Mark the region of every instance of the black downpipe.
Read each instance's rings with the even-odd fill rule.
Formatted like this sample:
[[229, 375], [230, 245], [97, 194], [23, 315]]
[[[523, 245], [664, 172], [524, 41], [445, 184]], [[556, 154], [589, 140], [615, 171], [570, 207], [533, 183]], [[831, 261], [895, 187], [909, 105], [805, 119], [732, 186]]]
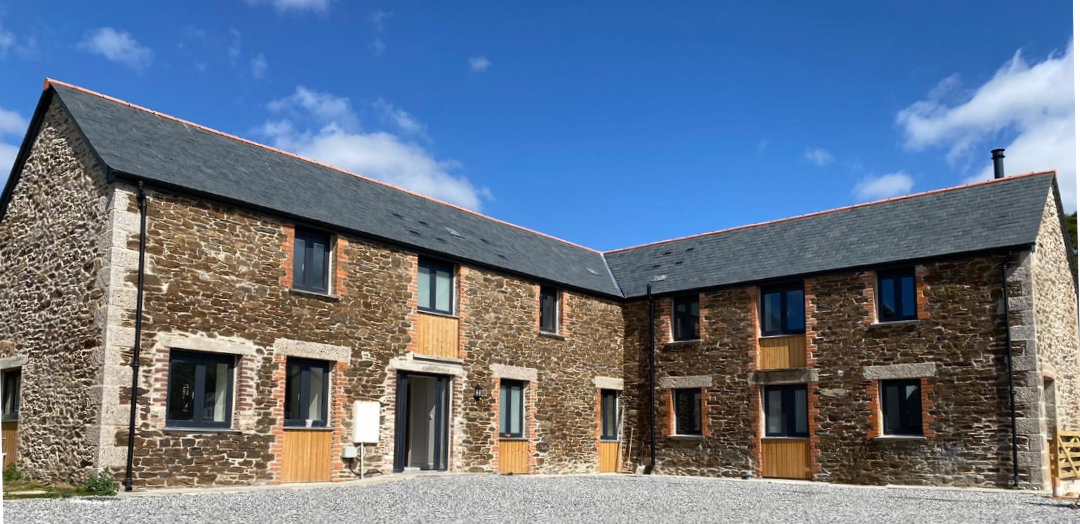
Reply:
[[652, 285], [650, 282], [647, 286], [647, 294], [649, 306], [649, 371], [650, 385], [649, 389], [650, 437], [650, 463], [644, 472], [651, 475], [656, 463], [656, 404], [655, 391], [656, 387], [655, 364], [655, 304], [652, 293]]
[[142, 181], [138, 181], [137, 201], [140, 214], [140, 229], [137, 286], [137, 296], [133, 355], [131, 364], [132, 372], [131, 394], [126, 463], [125, 476], [123, 483], [125, 491], [132, 491], [133, 452], [138, 398], [138, 384], [141, 338], [144, 282], [144, 277], [146, 238], [146, 196]]
[[1017, 428], [1016, 415], [1014, 368], [1011, 341], [1011, 333], [1009, 303], [1009, 293], [1007, 279], [1008, 262], [1004, 261], [1002, 265], [1002, 281], [1006, 344], [1006, 355], [1009, 379], [1009, 396], [1011, 421], [1012, 465], [1013, 487], [1019, 489], [1018, 470]]

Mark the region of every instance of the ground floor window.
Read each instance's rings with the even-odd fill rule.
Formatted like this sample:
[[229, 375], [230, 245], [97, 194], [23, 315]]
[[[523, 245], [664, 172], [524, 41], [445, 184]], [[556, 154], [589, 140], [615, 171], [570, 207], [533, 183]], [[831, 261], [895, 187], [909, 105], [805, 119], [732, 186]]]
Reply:
[[784, 385], [782, 386], [769, 386], [764, 388], [765, 436], [770, 437], [808, 437], [807, 385]]
[[909, 379], [907, 380], [890, 380], [881, 382], [881, 405], [883, 425], [882, 429], [884, 435], [918, 436], [923, 434], [922, 421], [921, 379]]
[[702, 435], [702, 393], [700, 387], [691, 389], [676, 389], [672, 391], [675, 420], [675, 435]]
[[500, 387], [499, 435], [503, 438], [523, 438], [524, 419], [523, 415], [524, 405], [524, 393], [525, 383], [520, 381], [500, 380]]
[[327, 413], [329, 382], [329, 362], [316, 360], [297, 358], [288, 358], [287, 363], [285, 409], [285, 426], [322, 427], [327, 426]]
[[170, 356], [168, 382], [166, 424], [170, 426], [193, 427], [230, 427], [231, 420], [233, 372], [235, 356], [182, 351], [171, 351]]
[[6, 422], [18, 420], [19, 406], [19, 397], [21, 385], [21, 368], [7, 369], [0, 376], [0, 382], [2, 382], [2, 420]]
[[618, 391], [605, 389], [601, 391], [601, 440], [616, 440], [619, 438], [617, 421], [618, 405]]

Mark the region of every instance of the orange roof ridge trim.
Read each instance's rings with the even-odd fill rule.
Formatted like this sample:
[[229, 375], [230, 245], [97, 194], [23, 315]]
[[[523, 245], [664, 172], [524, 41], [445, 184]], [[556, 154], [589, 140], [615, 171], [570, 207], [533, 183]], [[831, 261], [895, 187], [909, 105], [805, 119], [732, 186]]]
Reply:
[[511, 227], [558, 241], [572, 246], [603, 255], [602, 251], [585, 246], [545, 233], [512, 223], [448, 202], [385, 182], [271, 146], [257, 142], [157, 111], [73, 84], [51, 78], [46, 78], [42, 90], [47, 90], [53, 85], [59, 85], [107, 100], [166, 119], [197, 128], [201, 130], [244, 143], [329, 169], [417, 197]]
[[898, 196], [880, 200], [856, 204], [825, 210], [808, 213], [750, 224], [737, 226], [709, 232], [693, 234], [675, 238], [650, 242], [632, 246], [605, 251], [604, 254], [618, 253], [630, 250], [719, 234], [802, 219], [827, 214], [920, 197], [954, 191], [1011, 180], [1019, 179], [1042, 175], [1051, 174], [1056, 180], [1057, 176], [1057, 169], [1043, 170], [1008, 176], [998, 179], [984, 180], [961, 185]]

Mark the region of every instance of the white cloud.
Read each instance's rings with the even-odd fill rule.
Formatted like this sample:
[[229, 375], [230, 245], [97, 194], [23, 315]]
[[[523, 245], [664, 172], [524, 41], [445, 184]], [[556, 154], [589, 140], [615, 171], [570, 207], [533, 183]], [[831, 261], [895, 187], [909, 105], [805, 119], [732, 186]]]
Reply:
[[822, 148], [814, 147], [808, 147], [804, 152], [803, 156], [805, 160], [819, 167], [824, 166], [832, 162], [835, 158], [828, 151]]
[[10, 48], [12, 48], [15, 44], [15, 39], [14, 34], [6, 30], [0, 25], [0, 56], [5, 56]]
[[292, 11], [304, 11], [327, 12], [333, 0], [246, 0], [249, 5], [256, 5], [268, 3], [272, 5], [277, 10], [281, 12]]
[[0, 107], [0, 136], [7, 134], [17, 135], [22, 134], [27, 130], [28, 124], [27, 120], [14, 111], [6, 110]]
[[372, 52], [374, 56], [382, 56], [386, 52], [387, 46], [385, 42], [380, 38], [376, 38], [371, 44]]
[[[28, 125], [28, 121], [16, 112], [0, 108], [0, 138], [4, 138], [5, 135], [15, 139], [20, 138], [26, 132]], [[18, 151], [18, 144], [8, 143], [0, 139], [0, 188], [5, 183]]]
[[413, 117], [411, 114], [379, 98], [372, 105], [379, 114], [381, 119], [390, 123], [403, 132], [409, 134], [426, 136], [426, 126]]
[[242, 39], [240, 31], [234, 28], [229, 28], [228, 31], [231, 36], [231, 40], [227, 48], [227, 53], [230, 58], [234, 60], [238, 58], [242, 51]]
[[252, 58], [250, 63], [252, 75], [257, 80], [263, 78], [268, 68], [268, 64], [263, 54], [259, 53], [256, 57]]
[[883, 199], [902, 195], [910, 193], [914, 183], [913, 178], [903, 171], [877, 176], [872, 176], [865, 178], [856, 184], [853, 193], [859, 201], [867, 201]]
[[1029, 64], [1019, 51], [986, 82], [972, 91], [962, 92], [960, 79], [955, 74], [943, 80], [924, 98], [897, 113], [897, 121], [906, 136], [905, 146], [910, 149], [947, 148], [946, 160], [968, 181], [992, 178], [989, 149], [1011, 139], [1006, 148], [1008, 174], [1057, 168], [1064, 206], [1070, 211], [1076, 209], [1076, 179], [1073, 68], [1074, 45], [1070, 40], [1064, 53], [1054, 53], [1034, 65]]
[[476, 72], [481, 72], [487, 70], [492, 64], [488, 58], [484, 56], [475, 56], [468, 59], [468, 63], [471, 71]]
[[3, 142], [0, 142], [0, 188], [2, 188], [8, 177], [18, 152], [18, 146], [16, 145]]
[[378, 32], [382, 32], [384, 28], [384, 22], [390, 18], [393, 13], [391, 12], [381, 10], [377, 10], [372, 12], [368, 19], [374, 24]]
[[369, 15], [369, 21], [374, 25], [376, 36], [371, 45], [373, 55], [377, 57], [385, 54], [387, 47], [387, 43], [382, 39], [382, 34], [384, 30], [384, 23], [392, 16], [392, 12], [380, 10], [376, 10]]
[[153, 52], [147, 47], [136, 41], [129, 33], [109, 27], [104, 27], [96, 30], [80, 43], [79, 47], [89, 52], [101, 55], [111, 61], [124, 64], [136, 70], [141, 70], [150, 65], [153, 58]]
[[[439, 160], [421, 146], [386, 131], [363, 132], [359, 128], [358, 119], [352, 111], [349, 99], [328, 93], [321, 93], [299, 86], [293, 95], [271, 102], [268, 108], [276, 113], [289, 113], [289, 118], [267, 121], [259, 131], [276, 146], [347, 170], [472, 209], [480, 209], [483, 199], [492, 197], [487, 189], [474, 187], [466, 178], [454, 173], [462, 166], [455, 160]], [[380, 99], [375, 106], [386, 115], [408, 117], [391, 122], [400, 129], [422, 125], [405, 112]], [[313, 123], [312, 128], [299, 129], [293, 120]]]

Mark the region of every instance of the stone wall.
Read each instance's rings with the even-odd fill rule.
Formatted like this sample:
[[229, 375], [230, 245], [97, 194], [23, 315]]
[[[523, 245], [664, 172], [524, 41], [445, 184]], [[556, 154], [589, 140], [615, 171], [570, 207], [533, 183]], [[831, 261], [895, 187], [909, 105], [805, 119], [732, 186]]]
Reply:
[[0, 357], [26, 356], [22, 377], [17, 467], [31, 478], [79, 484], [95, 468], [99, 442], [92, 429], [99, 416], [95, 394], [99, 376], [103, 337], [99, 315], [104, 305], [104, 237], [111, 204], [103, 170], [61, 106], [54, 100], [49, 106], [0, 226], [0, 291]]

